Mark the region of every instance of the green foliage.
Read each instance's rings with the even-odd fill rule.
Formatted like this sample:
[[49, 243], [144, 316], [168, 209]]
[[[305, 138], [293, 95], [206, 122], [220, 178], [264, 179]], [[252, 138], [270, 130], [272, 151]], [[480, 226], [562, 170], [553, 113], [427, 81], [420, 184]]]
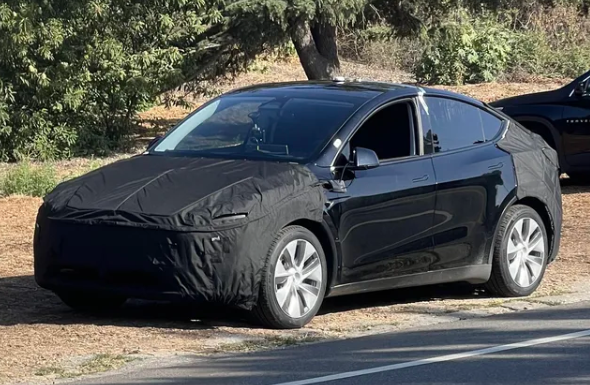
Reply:
[[470, 8], [464, 8], [455, 13], [449, 14], [421, 37], [426, 47], [415, 74], [418, 80], [425, 83], [450, 84], [458, 84], [485, 81], [503, 80], [533, 76], [577, 77], [588, 70], [590, 61], [590, 19], [579, 12], [581, 5], [574, 1], [563, 0], [561, 5], [550, 7], [541, 7], [501, 10], [482, 10], [476, 11]]
[[0, 177], [0, 196], [17, 195], [24, 195], [41, 197], [45, 195], [57, 185], [58, 181], [53, 165], [32, 166], [29, 162], [23, 162], [18, 165], [7, 172], [4, 176]]
[[[70, 1], [56, 0], [7, 0], [0, 4], [0, 160], [14, 160], [32, 157], [42, 159], [69, 157], [75, 153], [100, 155], [119, 148], [133, 128], [136, 112], [155, 102], [159, 94], [180, 84], [190, 77], [192, 81], [213, 72], [230, 71], [226, 66], [204, 68], [203, 63], [219, 52], [216, 33], [223, 30], [223, 19], [216, 0], [202, 1], [174, 0], [165, 1], [119, 0]], [[211, 31], [214, 24], [218, 30]]]
[[431, 84], [457, 84], [493, 81], [506, 71], [511, 54], [513, 43], [513, 34], [505, 26], [491, 18], [470, 18], [466, 12], [461, 12], [455, 20], [445, 23], [429, 32], [427, 38], [427, 46], [418, 65], [416, 74], [418, 81]]

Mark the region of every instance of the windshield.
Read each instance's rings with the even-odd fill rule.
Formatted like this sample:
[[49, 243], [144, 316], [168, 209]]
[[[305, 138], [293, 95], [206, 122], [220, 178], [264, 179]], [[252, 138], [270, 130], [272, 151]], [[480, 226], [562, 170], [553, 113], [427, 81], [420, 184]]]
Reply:
[[329, 100], [309, 97], [287, 96], [246, 96], [240, 95], [222, 97], [199, 109], [173, 130], [153, 149], [152, 153], [186, 154], [207, 156], [208, 155], [259, 159], [264, 158], [282, 159], [292, 161], [303, 161], [309, 159], [322, 149], [332, 136], [366, 99], [346, 98], [346, 100]]

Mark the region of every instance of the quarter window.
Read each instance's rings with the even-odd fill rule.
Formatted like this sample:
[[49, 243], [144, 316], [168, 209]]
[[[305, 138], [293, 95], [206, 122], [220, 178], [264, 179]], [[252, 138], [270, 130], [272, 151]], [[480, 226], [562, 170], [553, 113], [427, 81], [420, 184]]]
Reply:
[[503, 125], [501, 120], [481, 109], [466, 103], [450, 99], [434, 97], [425, 97], [427, 109], [421, 107], [421, 119], [423, 128], [425, 149], [425, 153], [448, 151], [467, 147], [491, 140], [497, 135]]

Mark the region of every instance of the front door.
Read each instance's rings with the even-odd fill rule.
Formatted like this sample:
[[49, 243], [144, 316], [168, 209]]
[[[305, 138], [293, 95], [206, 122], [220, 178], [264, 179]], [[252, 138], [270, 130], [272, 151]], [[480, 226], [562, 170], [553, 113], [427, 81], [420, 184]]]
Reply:
[[359, 147], [369, 148], [376, 152], [380, 160], [380, 167], [368, 170], [346, 171], [344, 176], [346, 189], [334, 203], [332, 210], [337, 223], [342, 259], [341, 283], [346, 283], [386, 278], [428, 271], [431, 262], [433, 213], [435, 201], [435, 177], [431, 157], [418, 155], [415, 132], [414, 105], [410, 103], [398, 103], [385, 108], [376, 113], [364, 123], [345, 147], [345, 151]]

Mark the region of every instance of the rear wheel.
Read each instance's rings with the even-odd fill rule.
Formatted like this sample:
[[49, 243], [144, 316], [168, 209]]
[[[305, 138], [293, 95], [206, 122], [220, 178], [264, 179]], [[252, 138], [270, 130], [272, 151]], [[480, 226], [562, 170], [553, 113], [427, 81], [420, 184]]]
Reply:
[[121, 307], [126, 302], [127, 298], [119, 296], [106, 295], [101, 295], [96, 293], [80, 292], [56, 292], [56, 293], [63, 303], [75, 310], [87, 312], [102, 312], [115, 310]]
[[320, 242], [309, 230], [299, 226], [289, 226], [279, 232], [270, 248], [263, 273], [259, 302], [254, 312], [257, 317], [265, 326], [282, 329], [299, 328], [307, 324], [317, 313], [323, 300], [326, 288], [327, 272], [325, 257]]
[[496, 295], [508, 297], [528, 296], [534, 292], [540, 284], [545, 272], [548, 253], [548, 239], [546, 230], [542, 220], [536, 211], [525, 205], [515, 205], [507, 210], [501, 223], [494, 247], [492, 275], [486, 287]]

